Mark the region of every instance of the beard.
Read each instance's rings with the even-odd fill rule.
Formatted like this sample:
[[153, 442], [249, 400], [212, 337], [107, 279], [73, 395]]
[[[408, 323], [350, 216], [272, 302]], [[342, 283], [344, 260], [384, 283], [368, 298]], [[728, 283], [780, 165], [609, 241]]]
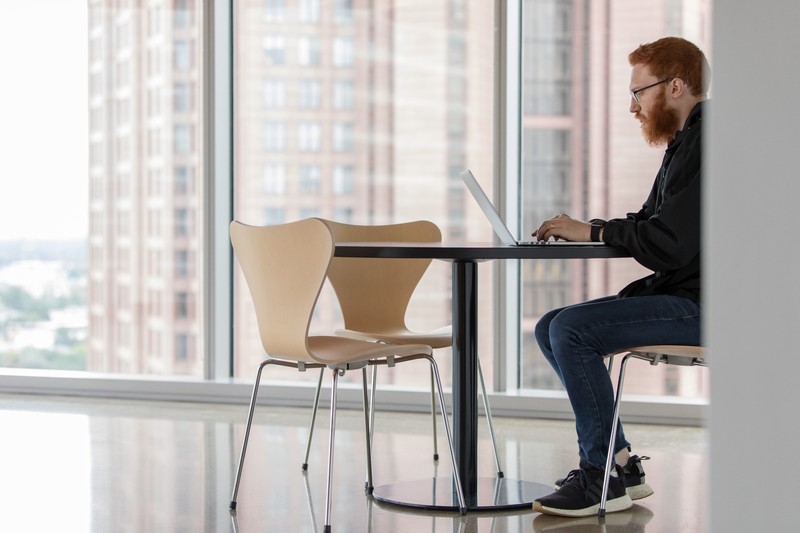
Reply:
[[666, 100], [664, 92], [661, 92], [652, 110], [648, 116], [644, 117], [638, 113], [634, 116], [642, 122], [641, 128], [644, 138], [649, 145], [657, 147], [667, 145], [674, 139], [676, 132], [680, 129], [679, 119], [677, 112], [666, 107]]

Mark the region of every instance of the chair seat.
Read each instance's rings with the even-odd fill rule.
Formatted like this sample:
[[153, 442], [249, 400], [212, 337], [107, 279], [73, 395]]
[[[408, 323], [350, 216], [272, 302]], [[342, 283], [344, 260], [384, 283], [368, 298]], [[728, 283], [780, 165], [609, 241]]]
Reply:
[[365, 341], [378, 341], [389, 343], [402, 345], [407, 344], [422, 344], [430, 346], [434, 349], [448, 347], [452, 345], [452, 334], [450, 326], [429, 332], [414, 332], [407, 329], [393, 329], [389, 330], [365, 332], [346, 329], [337, 330], [335, 334], [347, 338]]
[[695, 365], [704, 366], [706, 355], [705, 348], [701, 346], [683, 345], [648, 345], [628, 349], [621, 353], [628, 352], [637, 358], [651, 361], [654, 365], [661, 362], [674, 365], [690, 366]]
[[383, 358], [391, 356], [404, 356], [422, 354], [430, 355], [432, 352], [430, 346], [419, 344], [391, 345], [335, 336], [310, 336], [307, 341], [309, 351], [318, 362], [333, 364]]
[[647, 345], [628, 349], [627, 352], [646, 353], [658, 353], [690, 357], [703, 357], [705, 352], [705, 348], [701, 346], [679, 345]]

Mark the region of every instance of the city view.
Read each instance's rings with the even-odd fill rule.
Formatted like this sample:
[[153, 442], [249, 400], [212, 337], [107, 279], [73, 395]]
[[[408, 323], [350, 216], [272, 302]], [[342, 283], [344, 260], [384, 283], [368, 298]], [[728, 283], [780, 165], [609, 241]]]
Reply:
[[14, 242], [0, 242], [0, 366], [42, 369], [81, 370], [86, 369], [86, 344], [88, 329], [86, 305], [86, 246], [84, 241], [29, 242], [18, 241]]
[[[585, 0], [525, 0], [521, 3], [520, 176], [496, 176], [495, 39], [494, 3], [483, 0], [416, 1], [236, 0], [234, 4], [233, 173], [234, 218], [250, 224], [274, 224], [315, 216], [356, 224], [382, 224], [428, 218], [441, 227], [445, 241], [491, 241], [491, 229], [460, 182], [459, 171], [469, 167], [492, 196], [501, 180], [517, 180], [520, 221], [508, 225], [524, 233], [540, 220], [562, 211], [583, 218], [621, 216], [640, 207], [662, 154], [643, 143], [638, 125], [628, 112], [629, 50], [663, 33], [687, 36], [709, 52], [708, 0], [668, 0], [631, 6]], [[48, 18], [29, 5], [0, 8], [0, 60], [36, 82], [0, 87], [5, 120], [0, 125], [0, 142], [16, 147], [0, 159], [17, 183], [13, 193], [0, 195], [0, 367], [203, 377], [205, 328], [223, 326], [206, 323], [205, 221], [208, 216], [205, 94], [203, 1], [67, 0], [48, 3]], [[487, 382], [492, 383], [495, 356], [519, 370], [508, 390], [561, 388], [531, 336], [537, 319], [550, 308], [614, 292], [643, 273], [631, 260], [589, 263], [574, 261], [526, 262], [520, 267], [520, 353], [494, 354], [495, 265], [482, 264], [479, 349]], [[250, 379], [263, 356], [249, 295], [234, 264], [233, 376]], [[449, 323], [450, 273], [448, 265], [435, 261], [413, 300], [408, 322], [422, 330]], [[657, 395], [702, 396], [706, 384], [668, 368], [631, 381], [630, 391]], [[32, 46], [26, 64], [16, 63], [10, 43], [24, 39], [21, 28], [37, 28], [37, 39], [59, 34], [60, 48]], [[316, 311], [314, 327], [329, 331], [340, 323], [336, 299], [326, 289]], [[414, 387], [427, 374], [391, 373], [394, 385]], [[42, 129], [26, 109], [54, 118]], [[52, 85], [53, 73], [65, 90], [36, 92]], [[450, 372], [446, 353], [441, 362], [444, 377]]]

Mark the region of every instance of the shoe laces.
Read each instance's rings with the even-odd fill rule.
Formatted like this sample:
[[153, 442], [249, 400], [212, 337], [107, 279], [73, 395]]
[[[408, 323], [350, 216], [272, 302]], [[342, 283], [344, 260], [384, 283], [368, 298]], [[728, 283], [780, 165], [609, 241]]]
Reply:
[[[583, 473], [583, 469], [577, 468], [579, 469], [574, 469], [568, 472], [568, 473], [563, 480], [561, 484], [561, 486], [563, 486], [571, 482], [575, 477], [579, 476], [579, 474]], [[585, 477], [585, 472], [584, 475]]]
[[582, 491], [587, 492], [589, 488], [590, 483], [588, 478], [587, 473], [584, 469], [579, 468], [570, 471], [564, 479], [562, 486], [562, 488], [568, 485], [579, 485]]

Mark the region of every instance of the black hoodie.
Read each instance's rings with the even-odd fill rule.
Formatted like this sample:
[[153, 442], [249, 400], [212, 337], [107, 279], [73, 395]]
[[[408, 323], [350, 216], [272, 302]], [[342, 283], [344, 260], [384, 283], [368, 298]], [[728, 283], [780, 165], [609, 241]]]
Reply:
[[687, 297], [700, 304], [701, 292], [701, 234], [702, 114], [703, 102], [699, 102], [691, 111], [682, 130], [678, 132], [665, 151], [664, 157], [648, 199], [638, 213], [629, 213], [625, 219], [612, 219], [607, 222], [603, 231], [603, 241], [610, 245], [624, 247], [634, 259], [654, 273], [628, 285], [618, 294], [623, 297], [665, 294]]

